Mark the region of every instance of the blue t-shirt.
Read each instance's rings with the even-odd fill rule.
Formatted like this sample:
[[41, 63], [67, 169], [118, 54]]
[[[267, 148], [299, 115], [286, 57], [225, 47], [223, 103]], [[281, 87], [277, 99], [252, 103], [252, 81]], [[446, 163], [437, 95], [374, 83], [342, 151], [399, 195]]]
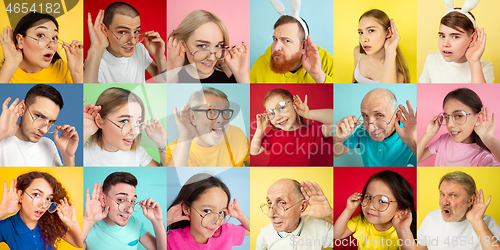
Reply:
[[94, 225], [89, 232], [85, 240], [88, 250], [103, 249], [101, 250], [118, 249], [122, 250], [137, 249], [139, 242], [139, 238], [146, 234], [148, 232], [143, 223], [131, 215], [126, 226], [110, 225], [101, 220]]
[[[0, 242], [4, 242], [8, 245], [11, 250], [46, 250], [45, 245], [41, 239], [41, 232], [38, 225], [31, 231], [26, 224], [22, 220], [20, 216], [20, 210], [16, 214], [1, 221], [0, 222]], [[56, 250], [52, 247], [48, 247], [49, 250]]]
[[361, 126], [357, 127], [352, 135], [344, 141], [344, 145], [350, 149], [359, 148], [361, 152], [362, 161], [364, 166], [416, 166], [416, 157], [408, 146], [402, 141], [397, 133], [395, 133], [382, 141], [374, 141], [370, 136], [367, 130], [365, 128], [363, 123]]

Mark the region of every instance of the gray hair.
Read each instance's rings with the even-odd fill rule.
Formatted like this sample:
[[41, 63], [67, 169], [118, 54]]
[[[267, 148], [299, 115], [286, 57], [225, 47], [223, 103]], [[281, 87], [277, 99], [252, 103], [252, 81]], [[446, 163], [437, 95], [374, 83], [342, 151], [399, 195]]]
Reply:
[[199, 106], [203, 104], [205, 99], [205, 95], [209, 94], [215, 96], [226, 99], [228, 101], [229, 101], [227, 95], [223, 92], [217, 89], [210, 87], [205, 87], [200, 90], [193, 93], [190, 97], [188, 101], [188, 103], [192, 106], [190, 107], [195, 107]]
[[373, 92], [378, 91], [382, 91], [386, 93], [388, 98], [389, 98], [388, 102], [388, 106], [392, 108], [392, 112], [395, 112], [398, 107], [398, 102], [396, 97], [394, 93], [391, 91], [387, 89], [381, 88], [377, 88], [370, 90], [365, 96], [363, 99], [363, 100]]
[[470, 197], [474, 194], [476, 189], [476, 185], [474, 179], [469, 175], [463, 172], [459, 171], [455, 171], [447, 174], [442, 177], [439, 183], [439, 187], [441, 186], [442, 182], [447, 181], [457, 183], [462, 185], [464, 189]]

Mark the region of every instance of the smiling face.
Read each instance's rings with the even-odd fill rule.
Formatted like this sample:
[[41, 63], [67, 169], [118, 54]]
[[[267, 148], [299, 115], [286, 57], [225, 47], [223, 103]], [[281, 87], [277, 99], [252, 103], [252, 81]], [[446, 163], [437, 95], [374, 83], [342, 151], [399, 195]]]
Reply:
[[465, 54], [472, 40], [473, 35], [469, 35], [465, 32], [451, 28], [441, 24], [439, 30], [439, 36], [438, 45], [440, 52], [443, 57], [445, 61], [450, 62], [462, 63], [467, 61]]
[[364, 97], [361, 103], [361, 109], [362, 119], [367, 122], [373, 123], [376, 120], [383, 120], [388, 123], [385, 129], [376, 128], [372, 123], [366, 127], [366, 122], [365, 126], [371, 137], [375, 141], [381, 141], [390, 136], [395, 132], [394, 124], [397, 114], [394, 114], [394, 109], [389, 105], [390, 103], [389, 93], [383, 89], [377, 89], [372, 91]]
[[460, 222], [466, 220], [466, 213], [469, 207], [473, 204], [474, 194], [471, 198], [467, 193], [462, 184], [450, 181], [443, 181], [439, 187], [440, 195], [440, 200], [441, 216], [445, 222]]
[[[135, 102], [129, 102], [116, 110], [106, 117], [102, 117], [98, 120], [99, 126], [102, 130], [102, 145], [99, 145], [101, 148], [109, 152], [115, 152], [118, 150], [125, 151], [130, 150], [135, 138], [139, 134], [139, 130], [136, 126], [143, 121], [143, 111], [139, 103]], [[127, 123], [132, 123], [134, 128], [129, 135], [122, 135], [121, 131], [121, 127]], [[120, 126], [120, 128], [116, 126]]]
[[123, 183], [118, 183], [112, 186], [111, 186], [107, 194], [101, 193], [101, 206], [104, 207], [109, 206], [109, 211], [107, 217], [102, 220], [109, 225], [113, 225], [126, 226], [130, 217], [132, 214], [134, 209], [133, 206], [130, 206], [128, 211], [119, 211], [117, 203], [129, 201], [133, 202], [137, 201], [137, 196], [135, 187], [129, 184]]
[[392, 225], [392, 219], [396, 213], [398, 207], [397, 202], [388, 202], [391, 201], [396, 201], [396, 198], [387, 184], [381, 180], [377, 179], [373, 179], [368, 185], [366, 191], [365, 197], [370, 196], [382, 195], [387, 197], [388, 201], [384, 205], [388, 203], [389, 205], [385, 211], [381, 212], [376, 209], [373, 204], [373, 200], [370, 200], [366, 206], [362, 207], [362, 211], [364, 216], [369, 223], [373, 224], [377, 230], [382, 231], [389, 229]]
[[[125, 15], [119, 14], [115, 14], [112, 23], [106, 29], [106, 36], [108, 37], [109, 45], [107, 48], [108, 52], [109, 52], [116, 57], [130, 57], [134, 54], [134, 50], [137, 43], [136, 39], [132, 38], [125, 44], [121, 44], [119, 40], [122, 36], [127, 34], [130, 35], [135, 36], [141, 32], [141, 26], [140, 15], [133, 18]], [[125, 40], [126, 38], [121, 39]]]
[[35, 143], [39, 141], [48, 131], [48, 126], [38, 129], [33, 126], [33, 119], [41, 118], [46, 120], [50, 124], [55, 123], [57, 119], [60, 110], [58, 105], [47, 97], [37, 96], [34, 102], [27, 107], [23, 102], [22, 109], [23, 107], [22, 115], [20, 123], [20, 127], [16, 133], [17, 138], [23, 141], [27, 141]]
[[371, 17], [363, 17], [359, 22], [358, 28], [359, 40], [362, 47], [367, 55], [371, 55], [376, 53], [383, 49], [388, 32], [387, 29], [383, 28], [376, 20], [375, 18]]
[[23, 60], [19, 66], [24, 71], [28, 73], [35, 73], [41, 70], [49, 67], [53, 57], [56, 52], [58, 47], [57, 42], [49, 43], [48, 47], [41, 49], [38, 44], [38, 39], [43, 38], [48, 38], [53, 41], [58, 39], [58, 30], [54, 22], [45, 19], [39, 21], [32, 27], [26, 31], [26, 35], [24, 38], [21, 34], [17, 34], [16, 38], [18, 41], [18, 48], [23, 49]]
[[[22, 205], [20, 215], [23, 221], [29, 226], [29, 224], [36, 224], [37, 222], [43, 215], [48, 209], [49, 203], [52, 202], [53, 194], [53, 189], [50, 185], [44, 178], [35, 178], [27, 189], [23, 193], [20, 189], [18, 192], [21, 198], [20, 201]], [[33, 199], [30, 197], [37, 198], [37, 197], [42, 198], [38, 203], [34, 203], [36, 207], [33, 206]], [[43, 201], [44, 197], [48, 204], [43, 205]]]
[[273, 39], [271, 61], [271, 69], [276, 73], [280, 73], [282, 74], [291, 71], [297, 70], [301, 65], [301, 54], [303, 45], [303, 41], [299, 37], [300, 32], [299, 31], [300, 28], [298, 23], [286, 23], [279, 26], [274, 30]]
[[[474, 127], [476, 123], [479, 119], [479, 114], [475, 114], [470, 107], [455, 99], [452, 98], [447, 100], [443, 107], [444, 111], [444, 115], [450, 115], [447, 121], [446, 127], [450, 135], [454, 142], [465, 143], [473, 143], [472, 133], [474, 132]], [[464, 110], [468, 114], [465, 123], [460, 125], [456, 123], [453, 119], [451, 115], [454, 111]]]
[[[265, 104], [266, 112], [270, 112], [271, 109], [274, 113], [274, 117], [270, 121], [275, 127], [287, 131], [296, 130], [299, 126], [297, 119], [297, 114], [293, 107], [292, 100], [283, 98], [281, 95], [274, 95], [267, 100]], [[278, 104], [285, 102], [285, 107]], [[285, 112], [281, 112], [278, 110], [285, 111], [283, 110], [287, 110]], [[277, 108], [280, 109], [276, 110], [277, 106], [281, 106]]]
[[[205, 111], [191, 111], [191, 119], [197, 130], [197, 135], [194, 139], [197, 144], [203, 147], [211, 147], [217, 145], [221, 142], [224, 137], [225, 130], [227, 131], [229, 124], [229, 120], [224, 120], [221, 112], [216, 119], [212, 120], [208, 119]], [[229, 108], [229, 102], [224, 98], [209, 94], [205, 94], [204, 97], [203, 104], [195, 108], [197, 109], [217, 109], [221, 110]]]
[[298, 226], [300, 222], [300, 214], [306, 209], [307, 205], [307, 201], [304, 200], [300, 202], [297, 194], [292, 191], [296, 188], [291, 180], [286, 179], [282, 179], [273, 184], [268, 190], [267, 195], [267, 204], [269, 207], [276, 206], [275, 209], [277, 209], [278, 204], [282, 206], [286, 210], [284, 216], [281, 217], [274, 213], [273, 209], [269, 209], [268, 216], [271, 220], [273, 228], [277, 231], [282, 232], [293, 232]]

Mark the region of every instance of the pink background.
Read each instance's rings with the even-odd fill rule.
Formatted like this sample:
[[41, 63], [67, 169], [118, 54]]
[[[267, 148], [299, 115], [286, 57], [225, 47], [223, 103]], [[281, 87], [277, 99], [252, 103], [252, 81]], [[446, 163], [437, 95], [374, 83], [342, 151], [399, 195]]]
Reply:
[[[470, 89], [476, 92], [483, 102], [483, 106], [488, 107], [491, 119], [491, 113], [496, 113], [496, 120], [500, 119], [500, 105], [498, 100], [500, 97], [500, 85], [492, 84], [452, 84], [454, 85], [446, 84], [417, 84], [417, 91], [418, 111], [417, 120], [417, 135], [419, 140], [425, 132], [428, 122], [436, 115], [444, 111], [442, 107], [444, 97], [450, 92], [458, 88], [465, 87]], [[417, 166], [434, 166], [435, 156], [432, 156]], [[434, 137], [431, 142], [437, 139], [442, 134], [447, 133], [446, 127], [442, 126], [439, 131]], [[495, 131], [495, 136], [500, 137], [500, 131], [497, 127]]]

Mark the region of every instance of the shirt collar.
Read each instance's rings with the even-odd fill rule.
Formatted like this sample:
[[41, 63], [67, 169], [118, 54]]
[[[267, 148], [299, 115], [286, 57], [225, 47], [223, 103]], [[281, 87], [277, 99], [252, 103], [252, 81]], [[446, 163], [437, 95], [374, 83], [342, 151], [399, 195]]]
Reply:
[[[11, 218], [13, 218], [13, 222], [14, 226], [15, 229], [18, 234], [23, 234], [30, 233], [32, 232], [20, 217], [20, 210]], [[34, 230], [37, 230], [38, 226], [38, 222], [37, 225]]]

